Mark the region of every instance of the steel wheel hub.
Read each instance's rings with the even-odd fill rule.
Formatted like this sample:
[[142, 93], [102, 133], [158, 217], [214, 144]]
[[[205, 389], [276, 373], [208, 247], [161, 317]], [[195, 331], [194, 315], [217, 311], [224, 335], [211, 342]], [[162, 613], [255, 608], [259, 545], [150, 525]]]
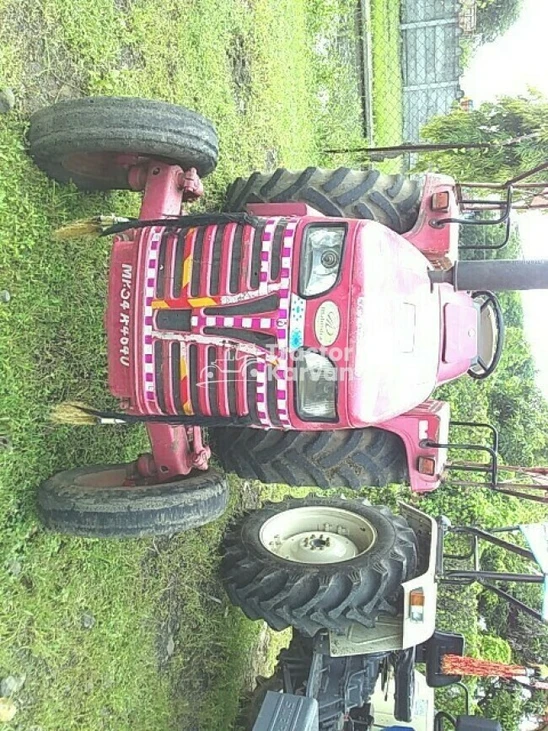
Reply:
[[260, 541], [265, 548], [280, 558], [298, 563], [325, 564], [347, 561], [370, 550], [376, 541], [376, 530], [369, 520], [350, 510], [317, 505], [287, 510], [267, 520], [260, 529]]

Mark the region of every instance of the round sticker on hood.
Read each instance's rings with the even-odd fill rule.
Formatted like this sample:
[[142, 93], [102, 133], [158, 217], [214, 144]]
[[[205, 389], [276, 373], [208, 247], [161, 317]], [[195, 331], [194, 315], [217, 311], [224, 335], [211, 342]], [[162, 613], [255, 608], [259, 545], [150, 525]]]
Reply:
[[315, 318], [315, 333], [318, 340], [321, 345], [326, 347], [332, 345], [338, 336], [340, 329], [340, 313], [336, 304], [330, 301], [326, 301], [320, 305]]

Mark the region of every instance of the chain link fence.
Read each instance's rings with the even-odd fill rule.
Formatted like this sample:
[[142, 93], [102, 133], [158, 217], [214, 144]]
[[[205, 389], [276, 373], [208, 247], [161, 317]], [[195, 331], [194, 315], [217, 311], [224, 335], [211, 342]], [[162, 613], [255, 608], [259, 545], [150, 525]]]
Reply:
[[[462, 41], [466, 34], [474, 32], [475, 0], [358, 0], [352, 10], [352, 17], [348, 16], [338, 29], [338, 66], [345, 69], [345, 76], [360, 96], [362, 120], [359, 133], [369, 146], [380, 147], [417, 143], [421, 140], [421, 129], [435, 116], [448, 113], [456, 102], [462, 101], [463, 93], [460, 85]], [[389, 171], [409, 168], [413, 161], [412, 157], [390, 153], [392, 158], [386, 154], [373, 156], [373, 161]], [[353, 64], [348, 57], [353, 55], [356, 60]], [[347, 102], [347, 114], [353, 108]]]
[[[372, 110], [372, 129], [368, 136], [376, 147], [420, 142], [423, 126], [435, 116], [448, 113], [456, 102], [464, 96], [460, 85], [461, 67], [461, 45], [463, 18], [463, 6], [459, 0], [363, 0], [371, 6], [371, 69], [373, 93]], [[408, 156], [399, 163], [408, 168], [412, 161]]]

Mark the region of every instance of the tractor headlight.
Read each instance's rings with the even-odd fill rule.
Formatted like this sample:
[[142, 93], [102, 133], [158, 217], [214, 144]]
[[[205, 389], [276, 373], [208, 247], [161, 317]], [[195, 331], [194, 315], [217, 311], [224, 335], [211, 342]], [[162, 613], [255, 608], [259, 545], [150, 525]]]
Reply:
[[296, 374], [297, 378], [296, 391], [296, 399], [297, 413], [302, 420], [331, 421], [337, 419], [336, 404], [337, 382], [337, 370], [335, 366], [328, 358], [313, 351], [301, 351], [297, 353]]
[[346, 225], [338, 225], [327, 227], [316, 225], [311, 225], [306, 229], [301, 254], [300, 277], [299, 289], [302, 296], [309, 297], [320, 295], [331, 289], [336, 282], [339, 274], [344, 239], [346, 231]]

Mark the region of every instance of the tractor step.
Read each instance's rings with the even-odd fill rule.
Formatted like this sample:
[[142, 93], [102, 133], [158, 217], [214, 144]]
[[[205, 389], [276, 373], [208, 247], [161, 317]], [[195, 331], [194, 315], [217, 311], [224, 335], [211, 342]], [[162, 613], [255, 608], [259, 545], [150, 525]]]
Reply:
[[253, 727], [253, 731], [319, 731], [319, 712], [318, 703], [315, 699], [286, 693], [281, 694], [268, 690], [256, 722]]

